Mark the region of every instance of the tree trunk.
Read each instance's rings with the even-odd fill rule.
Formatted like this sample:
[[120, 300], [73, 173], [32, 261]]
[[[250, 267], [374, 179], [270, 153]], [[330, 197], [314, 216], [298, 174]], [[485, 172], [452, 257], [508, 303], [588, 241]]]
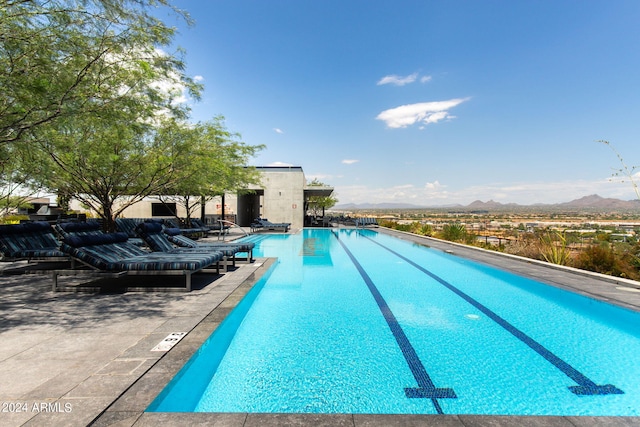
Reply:
[[103, 202], [102, 207], [103, 230], [105, 232], [116, 232], [115, 218], [113, 217], [113, 213], [112, 204]]

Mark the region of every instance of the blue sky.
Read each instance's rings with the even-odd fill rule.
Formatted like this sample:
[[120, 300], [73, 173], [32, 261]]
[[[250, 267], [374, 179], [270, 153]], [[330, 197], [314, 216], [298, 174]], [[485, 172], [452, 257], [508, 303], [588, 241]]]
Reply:
[[206, 88], [200, 101], [192, 105], [194, 120], [206, 120], [216, 115], [224, 115], [228, 129], [240, 133], [247, 144], [265, 144], [267, 148], [251, 161], [255, 165], [301, 165], [308, 180], [315, 178], [334, 187], [340, 204], [398, 202], [429, 206], [487, 200], [525, 204], [562, 202], [592, 194], [631, 200], [636, 197], [632, 185], [611, 176], [621, 165], [613, 151], [597, 140], [609, 140], [630, 167], [640, 163], [640, 1], [499, 0], [475, 1], [253, 0], [176, 0], [174, 4], [190, 13], [196, 24], [192, 28], [180, 24], [176, 44], [185, 49], [188, 75], [201, 79]]

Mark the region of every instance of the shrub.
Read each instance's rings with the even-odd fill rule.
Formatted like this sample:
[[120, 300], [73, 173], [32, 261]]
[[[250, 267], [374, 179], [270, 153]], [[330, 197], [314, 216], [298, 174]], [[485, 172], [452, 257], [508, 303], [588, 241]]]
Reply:
[[467, 231], [465, 226], [458, 223], [452, 224], [447, 224], [443, 226], [441, 233], [441, 237], [445, 240], [451, 241], [455, 242], [466, 241], [467, 237]]
[[554, 233], [547, 232], [541, 236], [540, 241], [541, 245], [540, 254], [544, 260], [550, 263], [561, 265], [567, 265], [570, 258], [570, 251], [567, 245], [567, 241], [563, 233], [556, 232]]
[[7, 215], [0, 218], [0, 223], [5, 224], [16, 224], [20, 223], [21, 220], [28, 220], [29, 218], [28, 216], [24, 215]]
[[427, 236], [431, 236], [433, 233], [432, 227], [427, 224], [423, 224], [417, 221], [407, 224], [400, 224], [394, 221], [384, 220], [379, 222], [380, 226], [386, 227], [400, 231], [409, 232], [415, 234]]
[[636, 256], [627, 251], [616, 251], [613, 246], [607, 245], [591, 245], [579, 253], [575, 261], [575, 267], [586, 270], [614, 276], [634, 279], [638, 279], [640, 275], [638, 272], [638, 260]]

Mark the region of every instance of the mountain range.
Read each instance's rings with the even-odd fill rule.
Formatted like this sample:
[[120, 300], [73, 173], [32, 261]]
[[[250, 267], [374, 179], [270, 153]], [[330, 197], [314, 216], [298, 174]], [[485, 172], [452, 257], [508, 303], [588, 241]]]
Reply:
[[376, 210], [399, 209], [451, 209], [469, 211], [488, 211], [522, 209], [530, 209], [535, 208], [549, 210], [594, 210], [603, 211], [640, 210], [640, 200], [631, 200], [627, 201], [613, 198], [604, 198], [598, 195], [594, 194], [567, 202], [552, 204], [546, 204], [538, 203], [530, 205], [522, 205], [514, 203], [509, 203], [505, 204], [491, 200], [485, 202], [477, 200], [465, 206], [460, 204], [433, 206], [423, 206], [406, 203], [382, 203], [372, 204], [368, 203], [358, 204], [346, 204], [333, 206], [332, 210]]

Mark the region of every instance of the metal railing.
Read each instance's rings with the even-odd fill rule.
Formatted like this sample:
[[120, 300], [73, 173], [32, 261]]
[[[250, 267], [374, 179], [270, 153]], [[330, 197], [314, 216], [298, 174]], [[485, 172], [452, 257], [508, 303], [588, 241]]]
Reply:
[[244, 234], [244, 236], [249, 236], [249, 233], [236, 223], [232, 222], [233, 221], [223, 220], [219, 219], [218, 221], [220, 224], [220, 231], [218, 235], [218, 240], [220, 240], [220, 236], [222, 236], [222, 240], [224, 241], [225, 240], [225, 236], [228, 235], [228, 230], [225, 230], [225, 224], [231, 225], [230, 226], [230, 228], [236, 227], [240, 229]]

